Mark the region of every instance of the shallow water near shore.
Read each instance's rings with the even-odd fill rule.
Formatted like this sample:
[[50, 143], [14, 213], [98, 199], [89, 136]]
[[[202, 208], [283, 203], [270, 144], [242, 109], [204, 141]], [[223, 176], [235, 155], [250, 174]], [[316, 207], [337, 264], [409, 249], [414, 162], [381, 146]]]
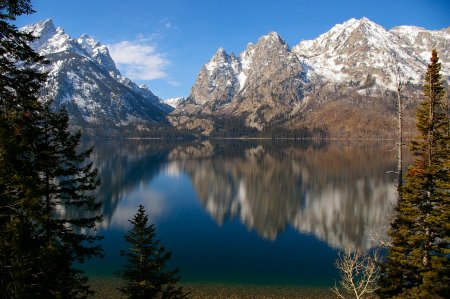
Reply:
[[339, 277], [334, 265], [338, 252], [349, 244], [368, 249], [376, 244], [375, 235], [382, 235], [395, 199], [395, 174], [391, 173], [396, 167], [395, 155], [387, 143], [320, 141], [273, 141], [269, 140], [174, 142], [150, 140], [87, 142], [85, 146], [96, 146], [92, 158], [102, 181], [98, 197], [103, 200], [102, 212], [105, 217], [97, 232], [103, 236], [104, 258], [91, 260], [82, 266], [95, 281], [103, 279], [109, 281], [125, 262], [119, 254], [120, 250], [128, 248], [122, 237], [130, 227], [128, 221], [136, 212], [139, 204], [143, 204], [148, 212], [150, 221], [156, 225], [157, 237], [173, 254], [168, 267], [179, 267], [183, 283], [188, 285], [217, 286], [247, 286], [257, 289], [271, 288], [328, 290]]
[[[333, 298], [334, 296], [331, 289], [324, 287], [320, 288], [292, 286], [268, 286], [241, 284], [207, 283], [181, 283], [180, 285], [186, 293], [189, 293], [189, 298], [194, 299], [198, 299], [215, 298], [219, 299], [224, 298], [237, 298], [241, 299], [268, 298], [274, 299], [281, 298], [297, 298], [310, 299]], [[119, 290], [117, 289], [120, 285], [120, 281], [115, 279], [109, 278], [107, 279], [95, 278], [91, 280], [91, 286], [95, 293], [93, 298], [104, 299], [117, 299], [122, 298]]]

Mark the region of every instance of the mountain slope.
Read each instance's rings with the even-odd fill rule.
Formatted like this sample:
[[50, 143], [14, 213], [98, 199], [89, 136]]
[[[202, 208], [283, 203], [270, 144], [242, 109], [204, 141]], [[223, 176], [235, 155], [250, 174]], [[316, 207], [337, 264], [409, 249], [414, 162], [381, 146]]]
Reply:
[[67, 35], [62, 28], [56, 28], [51, 20], [47, 20], [21, 29], [38, 37], [31, 45], [34, 49], [47, 58], [50, 63], [44, 67], [48, 74], [48, 79], [45, 85], [43, 94], [43, 98], [53, 100], [56, 107], [66, 106], [74, 126], [88, 129], [101, 130], [106, 133], [126, 127], [145, 130], [155, 125], [167, 122], [165, 116], [173, 110], [170, 106], [166, 105], [145, 86], [138, 86], [129, 79], [122, 77], [110, 55], [106, 46], [102, 45], [85, 34], [76, 40]]

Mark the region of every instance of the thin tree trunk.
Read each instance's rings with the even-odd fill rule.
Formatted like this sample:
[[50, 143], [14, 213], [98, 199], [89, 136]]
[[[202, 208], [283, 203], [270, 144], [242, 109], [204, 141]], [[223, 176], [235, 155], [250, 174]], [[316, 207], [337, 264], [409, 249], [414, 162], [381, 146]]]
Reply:
[[397, 78], [397, 89], [398, 121], [398, 141], [397, 148], [398, 146], [397, 159], [398, 162], [397, 167], [397, 175], [398, 173], [397, 182], [397, 190], [398, 192], [399, 200], [402, 200], [403, 173], [402, 168], [403, 170], [403, 154], [402, 156], [403, 137], [402, 114], [403, 110], [401, 96], [401, 91], [402, 85], [400, 79], [401, 78]]

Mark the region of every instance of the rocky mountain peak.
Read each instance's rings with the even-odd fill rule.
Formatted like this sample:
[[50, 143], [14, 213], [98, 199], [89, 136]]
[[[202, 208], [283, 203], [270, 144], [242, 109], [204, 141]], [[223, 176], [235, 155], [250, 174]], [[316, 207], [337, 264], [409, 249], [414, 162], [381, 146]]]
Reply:
[[250, 43], [244, 51], [237, 58], [234, 54], [228, 55], [223, 48], [219, 49], [202, 69], [192, 89], [190, 97], [181, 103], [171, 115], [170, 119], [173, 124], [177, 126], [196, 127], [205, 125], [204, 129], [211, 129], [211, 121], [189, 121], [179, 115], [210, 115], [231, 114], [244, 119], [246, 124], [259, 130], [265, 127], [267, 123], [273, 121], [285, 113], [301, 100], [303, 91], [303, 82], [302, 67], [296, 55], [290, 51], [289, 47], [276, 31], [269, 34], [261, 37], [255, 45]]
[[82, 36], [81, 37], [77, 39], [77, 41], [81, 46], [83, 49], [90, 53], [91, 53], [95, 50], [94, 49], [100, 46], [100, 43], [97, 42], [91, 37], [86, 34], [82, 34]]
[[277, 32], [271, 31], [273, 32], [268, 32], [270, 33], [261, 38], [267, 41], [272, 41], [282, 43], [284, 44], [285, 42]]
[[280, 48], [289, 49], [289, 47], [282, 37], [276, 32], [270, 32], [269, 34], [261, 37], [258, 41], [255, 47], [256, 48], [260, 47], [269, 48]]
[[215, 56], [216, 55], [221, 56], [227, 56], [227, 54], [224, 48], [222, 47], [220, 47], [216, 52]]
[[56, 34], [56, 28], [54, 24], [52, 19], [49, 19], [42, 21], [22, 28], [22, 31], [29, 33], [32, 33], [35, 37], [47, 40]]
[[[214, 70], [218, 68], [225, 67], [231, 64], [232, 60], [232, 57], [225, 52], [224, 47], [223, 49], [222, 47], [218, 49], [214, 55], [210, 60], [205, 66], [206, 69], [210, 72], [214, 72]], [[233, 57], [234, 59], [234, 54]]]
[[[68, 36], [64, 32], [63, 28], [56, 28], [51, 18], [43, 21], [30, 25], [21, 28], [22, 31], [33, 35], [37, 39], [32, 42], [31, 46], [35, 49], [42, 52], [50, 52], [55, 51], [55, 48], [59, 48], [67, 46]], [[45, 48], [49, 46], [51, 40], [58, 40], [52, 43], [52, 49], [48, 49], [48, 51], [45, 51]]]
[[223, 48], [219, 48], [211, 59], [202, 69], [191, 91], [191, 97], [196, 104], [204, 105], [208, 103], [212, 105], [209, 109], [214, 110], [218, 108], [218, 106], [230, 102], [234, 90], [238, 88], [237, 75], [236, 73], [240, 71], [240, 64], [237, 58], [233, 55], [228, 55]]
[[80, 45], [83, 50], [87, 52], [88, 56], [94, 60], [98, 64], [104, 68], [109, 72], [115, 76], [120, 76], [120, 72], [117, 69], [115, 63], [109, 53], [108, 48], [95, 40], [91, 37], [84, 33], [81, 37], [75, 41]]

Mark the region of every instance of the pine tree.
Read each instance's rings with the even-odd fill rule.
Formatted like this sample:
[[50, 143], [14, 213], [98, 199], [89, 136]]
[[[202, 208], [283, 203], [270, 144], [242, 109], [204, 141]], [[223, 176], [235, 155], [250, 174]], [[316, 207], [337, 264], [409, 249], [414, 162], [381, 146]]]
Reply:
[[41, 284], [31, 289], [33, 293], [39, 292], [45, 298], [55, 297], [52, 293], [65, 298], [84, 298], [91, 293], [87, 284], [87, 278], [82, 271], [74, 268], [74, 262], [82, 262], [86, 258], [100, 255], [101, 249], [96, 242], [101, 237], [87, 234], [83, 231], [95, 229], [95, 225], [101, 221], [101, 216], [95, 212], [100, 208], [100, 203], [96, 202], [93, 192], [98, 186], [97, 170], [93, 168], [93, 163], [87, 161], [93, 149], [77, 152], [81, 137], [81, 133], [71, 134], [68, 126], [69, 118], [64, 108], [58, 111], [52, 111], [48, 102], [44, 108], [40, 124], [41, 134], [35, 137], [36, 157], [35, 167], [38, 171], [40, 179], [39, 191], [41, 200], [40, 213], [36, 218], [36, 227], [39, 226], [40, 256], [45, 266], [38, 277], [39, 281], [48, 281], [49, 285]]
[[444, 89], [440, 73], [440, 65], [436, 51], [433, 49], [430, 63], [425, 78], [423, 100], [417, 109], [418, 128], [420, 135], [410, 146], [415, 158], [413, 165], [409, 168], [402, 194], [403, 198], [398, 202], [396, 209], [396, 217], [393, 222], [389, 233], [392, 240], [382, 271], [379, 294], [384, 298], [450, 298], [450, 292], [450, 153], [449, 118], [443, 101]]
[[80, 134], [70, 134], [68, 128], [68, 119], [66, 111], [52, 111], [49, 103], [43, 104], [39, 99], [39, 91], [46, 78], [45, 74], [39, 72], [38, 67], [45, 61], [27, 45], [34, 37], [20, 31], [10, 23], [19, 15], [32, 13], [33, 10], [29, 0], [9, 0], [0, 2], [0, 185], [0, 298], [85, 298], [90, 293], [87, 284], [87, 279], [82, 272], [74, 267], [74, 263], [90, 256], [100, 254], [100, 248], [94, 243], [99, 237], [87, 235], [83, 230], [93, 228], [100, 218], [96, 213], [98, 206], [92, 193], [99, 183], [91, 163], [85, 162], [91, 151], [78, 153], [76, 149], [80, 140]]
[[148, 218], [144, 206], [140, 205], [138, 211], [130, 221], [132, 228], [124, 238], [130, 246], [129, 251], [121, 251], [121, 255], [127, 257], [128, 262], [125, 266], [123, 270], [119, 272], [120, 277], [124, 280], [125, 285], [119, 290], [130, 299], [157, 298], [185, 298], [181, 287], [175, 287], [180, 279], [177, 275], [178, 269], [170, 271], [165, 269], [166, 263], [171, 258], [171, 253], [164, 248], [156, 238], [155, 228], [154, 224], [148, 225]]
[[42, 107], [37, 98], [37, 94], [46, 76], [33, 70], [32, 66], [43, 60], [28, 46], [31, 36], [19, 31], [10, 22], [15, 20], [16, 16], [33, 13], [30, 1], [0, 1], [0, 7], [0, 153], [0, 294], [1, 298], [10, 298], [19, 297], [19, 293], [29, 285], [36, 284], [32, 280], [33, 274], [39, 271], [35, 266], [27, 261], [33, 261], [33, 255], [38, 249], [34, 242], [33, 232], [33, 224], [29, 215], [29, 210], [37, 208], [39, 204], [34, 187], [38, 185], [38, 176], [33, 166], [34, 160], [33, 138], [39, 131], [35, 125], [39, 117]]

